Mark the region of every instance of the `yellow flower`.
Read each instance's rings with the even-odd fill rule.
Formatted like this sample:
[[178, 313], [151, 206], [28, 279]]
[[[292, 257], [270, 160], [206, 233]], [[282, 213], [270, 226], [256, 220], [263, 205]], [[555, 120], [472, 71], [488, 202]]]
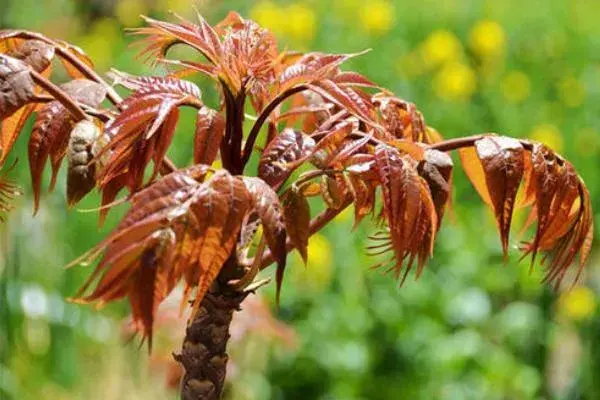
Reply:
[[577, 286], [571, 290], [561, 293], [558, 303], [558, 310], [559, 314], [563, 315], [572, 320], [582, 320], [591, 316], [595, 311], [597, 304], [595, 293], [590, 288], [582, 286]]
[[146, 13], [146, 3], [142, 0], [121, 0], [116, 3], [115, 12], [116, 17], [123, 25], [128, 26], [134, 26], [139, 25], [142, 21], [140, 15]]
[[467, 99], [476, 91], [476, 75], [470, 67], [460, 62], [451, 62], [453, 63], [446, 64], [438, 73], [433, 82], [435, 92], [439, 97], [450, 100], [462, 100]]
[[551, 124], [542, 124], [535, 127], [534, 128], [529, 135], [530, 139], [540, 142], [546, 145], [554, 150], [558, 152], [562, 151], [563, 147], [563, 142], [562, 137], [558, 128]]
[[579, 106], [584, 102], [586, 94], [584, 86], [582, 85], [580, 81], [573, 77], [564, 77], [558, 84], [558, 91], [561, 102], [568, 107], [574, 108]]
[[286, 24], [289, 24], [289, 17], [283, 9], [273, 2], [266, 0], [268, 1], [259, 1], [252, 7], [249, 14], [251, 19], [255, 21], [260, 25], [269, 29], [276, 35], [282, 35], [285, 31]]
[[307, 42], [314, 38], [316, 30], [316, 16], [312, 9], [300, 3], [295, 3], [290, 5], [285, 9], [286, 21], [285, 30], [287, 35], [291, 38], [301, 42]]
[[509, 101], [515, 103], [519, 103], [525, 100], [530, 94], [531, 89], [531, 85], [530, 81], [528, 77], [525, 73], [518, 71], [512, 71], [503, 79], [502, 86], [503, 93], [505, 98]]
[[308, 256], [308, 267], [318, 268], [323, 267], [330, 267], [332, 260], [331, 246], [329, 242], [326, 237], [321, 234], [317, 233], [311, 237], [309, 241]]
[[506, 39], [505, 32], [500, 24], [494, 21], [485, 20], [477, 23], [471, 30], [469, 37], [469, 44], [473, 51], [482, 58], [489, 58], [501, 55], [505, 51]]
[[360, 22], [363, 29], [368, 33], [374, 35], [381, 35], [387, 33], [392, 27], [394, 20], [394, 8], [390, 1], [384, 0], [374, 0], [370, 1], [364, 1], [363, 5], [360, 10], [359, 13]]
[[302, 263], [300, 257], [296, 255], [294, 258], [294, 264], [290, 271], [290, 278], [293, 282], [294, 286], [312, 291], [320, 291], [324, 290], [331, 280], [333, 272], [332, 267], [332, 252], [331, 245], [327, 239], [320, 233], [316, 233], [309, 240], [308, 259], [307, 268], [300, 268]]
[[420, 48], [424, 62], [427, 66], [432, 67], [445, 63], [458, 60], [462, 54], [462, 46], [458, 38], [451, 32], [447, 30], [436, 30], [429, 35], [422, 44]]

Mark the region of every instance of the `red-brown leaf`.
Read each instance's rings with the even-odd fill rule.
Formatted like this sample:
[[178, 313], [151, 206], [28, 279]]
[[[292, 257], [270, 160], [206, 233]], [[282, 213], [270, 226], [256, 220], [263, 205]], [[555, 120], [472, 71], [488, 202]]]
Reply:
[[244, 177], [244, 182], [252, 199], [252, 203], [254, 210], [258, 215], [262, 224], [265, 237], [268, 245], [277, 263], [277, 272], [276, 276], [277, 290], [277, 300], [278, 300], [285, 267], [287, 254], [286, 243], [286, 227], [282, 208], [277, 193], [265, 182], [261, 178], [248, 177]]
[[225, 121], [221, 114], [214, 110], [204, 107], [198, 111], [196, 122], [196, 128], [194, 140], [194, 162], [197, 163], [211, 165], [216, 159], [225, 130]]
[[437, 217], [438, 224], [437, 229], [439, 229], [446, 207], [450, 200], [453, 164], [452, 160], [448, 154], [434, 150], [426, 150], [424, 159], [419, 165], [418, 172], [424, 178], [428, 185], [435, 208]]
[[[50, 190], [53, 190], [60, 165], [66, 153], [69, 141], [70, 133], [76, 121], [67, 109], [58, 101], [53, 101], [43, 106], [37, 116], [30, 138], [28, 146], [28, 152], [34, 197], [34, 214], [39, 206], [42, 173], [47, 159], [51, 157], [52, 174], [50, 186]], [[61, 89], [75, 100], [88, 106], [95, 107], [104, 99], [106, 92], [99, 84], [85, 80], [77, 80], [61, 85]]]
[[28, 68], [27, 64], [19, 60], [0, 53], [0, 120], [3, 120], [11, 115], [35, 98], [35, 85]]
[[197, 259], [199, 270], [198, 281], [193, 283], [198, 286], [194, 303], [196, 308], [199, 305], [204, 295], [222, 268], [224, 263], [231, 253], [237, 241], [237, 236], [241, 228], [243, 220], [251, 206], [251, 197], [242, 180], [232, 176], [224, 171], [219, 171], [203, 186], [191, 208], [199, 222], [201, 237], [197, 242], [192, 261]]
[[259, 163], [258, 172], [258, 176], [270, 185], [274, 187], [278, 185], [285, 180], [297, 165], [293, 163], [310, 155], [315, 145], [315, 141], [313, 139], [301, 132], [286, 128], [268, 144], [263, 152]]
[[[430, 256], [437, 226], [437, 217], [432, 199], [426, 181], [417, 175], [417, 162], [408, 156], [402, 157], [396, 149], [385, 145], [378, 145], [375, 150], [375, 158], [382, 188], [383, 204], [383, 212], [389, 228], [389, 237], [395, 258], [392, 268], [398, 278], [404, 268], [403, 282], [412, 267], [415, 258], [417, 258], [420, 272], [426, 260]], [[384, 248], [388, 245], [385, 243], [381, 246], [377, 246], [374, 248]], [[408, 258], [406, 267], [402, 264]]]
[[303, 195], [293, 188], [290, 188], [282, 197], [282, 201], [286, 230], [291, 242], [292, 246], [297, 249], [305, 264], [307, 261], [308, 242], [310, 223], [310, 209], [308, 201]]
[[[114, 186], [113, 190], [119, 190], [113, 181], [118, 179], [132, 191], [136, 190], [142, 185], [146, 166], [152, 159], [154, 163], [154, 172], [151, 181], [156, 174], [173, 136], [179, 113], [177, 109], [181, 104], [192, 103], [200, 105], [200, 92], [197, 86], [192, 83], [173, 78], [153, 77], [133, 77], [125, 74], [115, 73], [121, 84], [136, 91], [122, 103], [123, 111], [105, 127], [110, 140], [96, 156], [98, 159], [108, 155], [106, 165], [99, 177], [99, 184], [103, 189]], [[118, 178], [127, 172], [128, 179]]]
[[21, 60], [33, 68], [36, 72], [41, 72], [48, 68], [54, 56], [55, 47], [40, 40], [31, 39], [33, 40], [25, 40], [6, 54], [9, 56]]
[[509, 235], [516, 195], [524, 173], [524, 149], [517, 139], [490, 136], [477, 141], [475, 145], [476, 151], [483, 168], [485, 176], [485, 181], [490, 197], [500, 232], [503, 250], [507, 255]]

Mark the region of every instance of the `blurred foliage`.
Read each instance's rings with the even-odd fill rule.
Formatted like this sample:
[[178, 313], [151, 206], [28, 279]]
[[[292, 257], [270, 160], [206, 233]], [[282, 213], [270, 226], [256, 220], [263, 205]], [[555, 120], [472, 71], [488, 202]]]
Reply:
[[[363, 252], [370, 227], [364, 226], [351, 234], [351, 219], [342, 214], [331, 227], [311, 239], [308, 267], [304, 267], [297, 255], [292, 256], [278, 317], [296, 330], [298, 344], [293, 349], [247, 338], [237, 364], [229, 397], [237, 399], [591, 399], [600, 399], [600, 317], [597, 305], [600, 288], [599, 257], [594, 255], [578, 287], [554, 292], [538, 283], [542, 275], [538, 266], [529, 274], [529, 262], [519, 261], [516, 250], [504, 262], [492, 218], [461, 173], [456, 173], [453, 211], [440, 232], [434, 258], [418, 282], [409, 281], [401, 288], [388, 276], [368, 267], [376, 262]], [[199, 10], [214, 23], [232, 8], [273, 29], [284, 48], [349, 53], [372, 48], [370, 53], [352, 60], [348, 65], [418, 105], [429, 123], [449, 138], [480, 132], [495, 132], [542, 141], [567, 156], [586, 180], [596, 210], [600, 210], [600, 184], [596, 177], [600, 158], [600, 1], [462, 0], [406, 2], [386, 0], [216, 1], [198, 1]], [[113, 211], [105, 228], [98, 230], [95, 215], [65, 209], [64, 175], [55, 194], [45, 196], [39, 215], [33, 220], [28, 174], [24, 155], [12, 174], [28, 193], [0, 230], [0, 399], [162, 399], [177, 396], [162, 386], [164, 377], [151, 373], [147, 353], [121, 338], [121, 321], [128, 313], [122, 303], [99, 311], [65, 302], [89, 274], [87, 267], [64, 270], [62, 266], [97, 242], [116, 222], [124, 210]], [[96, 62], [100, 72], [112, 66], [133, 73], [150, 73], [152, 69], [137, 62], [122, 28], [140, 25], [139, 13], [170, 19], [167, 9], [186, 15], [193, 14], [189, 0], [18, 0], [2, 0], [0, 27], [38, 30], [81, 46]], [[183, 118], [170, 155], [180, 166], [191, 160], [189, 116]], [[215, 102], [214, 89], [199, 77], [207, 103]], [[25, 154], [27, 136], [23, 134], [14, 154]], [[80, 208], [97, 207], [98, 196], [89, 196]], [[166, 338], [163, 347], [175, 350], [179, 344]], [[264, 291], [273, 304], [273, 286]]]

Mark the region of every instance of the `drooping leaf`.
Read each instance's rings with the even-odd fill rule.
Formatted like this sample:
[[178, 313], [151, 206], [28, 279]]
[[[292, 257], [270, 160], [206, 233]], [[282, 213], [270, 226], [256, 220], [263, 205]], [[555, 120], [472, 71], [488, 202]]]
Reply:
[[462, 167], [471, 183], [472, 183], [478, 193], [482, 199], [488, 206], [493, 207], [493, 205], [486, 182], [485, 173], [474, 147], [465, 147], [458, 150]]
[[0, 121], [0, 165], [4, 165], [7, 157], [14, 145], [27, 120], [33, 112], [36, 107], [35, 103], [30, 103], [23, 106], [11, 115]]
[[54, 46], [40, 40], [36, 40], [32, 39], [23, 41], [13, 49], [7, 53], [8, 56], [13, 57], [22, 61], [30, 66], [37, 72], [41, 72], [48, 68], [54, 56], [55, 50]]
[[211, 165], [215, 160], [219, 150], [221, 142], [225, 132], [225, 121], [221, 114], [214, 110], [204, 107], [198, 111], [196, 122], [196, 128], [194, 140], [194, 162], [197, 163]]
[[[209, 167], [200, 165], [171, 173], [131, 197], [132, 207], [112, 233], [94, 248], [74, 262], [89, 262], [104, 253], [97, 267], [77, 295], [79, 301], [103, 303], [128, 296], [131, 303], [135, 328], [148, 338], [151, 345], [152, 337], [152, 324], [158, 305], [170, 292], [188, 268], [197, 269], [197, 264], [188, 264], [181, 266], [178, 262], [183, 256], [180, 245], [191, 237], [186, 228], [195, 215], [190, 214], [192, 202], [203, 187], [201, 182]], [[102, 275], [91, 294], [83, 296], [88, 288], [101, 275]]]
[[258, 170], [258, 176], [271, 186], [275, 187], [288, 177], [294, 168], [287, 165], [309, 156], [315, 145], [315, 141], [310, 137], [301, 132], [292, 129], [286, 128], [268, 144], [263, 153], [260, 160]]
[[298, 191], [291, 187], [282, 197], [282, 201], [286, 230], [291, 242], [292, 246], [297, 249], [305, 263], [307, 262], [308, 243], [310, 223], [310, 208], [307, 199]]
[[277, 263], [277, 272], [276, 276], [277, 290], [277, 302], [278, 300], [285, 267], [287, 254], [286, 243], [287, 238], [285, 220], [279, 198], [276, 192], [265, 182], [261, 178], [248, 177], [244, 177], [244, 182], [252, 199], [252, 204], [261, 221], [263, 227], [263, 231], [268, 245]]
[[[40, 196], [42, 172], [49, 156], [51, 160], [52, 172], [50, 190], [53, 190], [60, 165], [67, 151], [70, 134], [76, 121], [70, 113], [60, 102], [55, 100], [48, 103], [41, 108], [37, 116], [28, 144], [28, 153], [34, 198], [34, 214], [38, 210]], [[105, 89], [95, 82], [84, 80], [77, 80], [61, 85], [61, 89], [75, 100], [91, 107], [97, 107], [106, 95]]]
[[354, 210], [354, 229], [361, 222], [364, 217], [373, 211], [375, 199], [375, 186], [371, 181], [362, 179], [359, 174], [349, 173], [343, 175], [353, 200]]
[[424, 178], [428, 185], [435, 208], [437, 217], [438, 224], [437, 229], [439, 229], [446, 208], [450, 200], [453, 164], [452, 160], [448, 154], [435, 150], [426, 150], [424, 160], [420, 162], [418, 170], [420, 176]]
[[524, 149], [518, 140], [505, 137], [496, 137], [490, 136], [475, 142], [476, 151], [483, 168], [485, 176], [485, 181], [490, 197], [500, 232], [503, 250], [507, 255], [509, 235], [516, 195], [523, 176], [524, 168]]
[[3, 120], [13, 114], [35, 98], [35, 85], [28, 68], [27, 64], [19, 60], [0, 53], [0, 120]]
[[[201, 107], [199, 88], [192, 83], [173, 78], [151, 77], [134, 77], [122, 74], [120, 83], [135, 91], [121, 105], [123, 110], [116, 118], [108, 123], [105, 129], [110, 139], [97, 156], [98, 159], [108, 154], [106, 165], [102, 170], [99, 177], [99, 183], [103, 190], [116, 185], [114, 180], [118, 180], [132, 191], [136, 190], [143, 184], [145, 168], [151, 160], [154, 164], [154, 170], [150, 181], [155, 177], [174, 133], [179, 114], [178, 107], [183, 104], [191, 103]], [[127, 172], [128, 179], [119, 178]], [[114, 188], [118, 191], [122, 186]]]
[[[408, 156], [401, 156], [397, 150], [387, 145], [378, 145], [375, 150], [375, 159], [382, 189], [383, 205], [383, 213], [389, 229], [389, 241], [395, 257], [392, 268], [398, 278], [404, 268], [403, 282], [412, 267], [415, 257], [418, 261], [418, 274], [422, 269], [424, 264], [431, 253], [437, 227], [437, 217], [434, 204], [426, 181], [417, 174], [417, 162]], [[384, 243], [381, 247], [385, 248], [389, 245]], [[405, 267], [404, 259], [408, 259]]]
[[[34, 199], [34, 215], [39, 207], [42, 173], [50, 152], [54, 149], [61, 153], [61, 144], [67, 142], [74, 123], [73, 116], [57, 101], [52, 101], [44, 106], [38, 114], [31, 134], [28, 146], [28, 152], [30, 169]], [[52, 183], [57, 175], [53, 174]]]
[[531, 152], [526, 154], [530, 157], [530, 161], [526, 163], [527, 168], [525, 181], [530, 184], [525, 186], [525, 190], [532, 190], [535, 196], [534, 207], [537, 226], [533, 241], [524, 243], [522, 247], [524, 254], [532, 254], [532, 266], [537, 252], [541, 250], [547, 253], [543, 260], [550, 259], [545, 279], [550, 282], [554, 282], [556, 286], [560, 285], [568, 269], [579, 252], [580, 256], [579, 276], [589, 253], [591, 244], [589, 235], [593, 235], [593, 220], [588, 190], [576, 173], [572, 165], [543, 145], [538, 143], [534, 143]]
[[242, 180], [223, 171], [219, 171], [203, 186], [200, 193], [196, 196], [197, 200], [192, 203], [191, 209], [199, 222], [201, 236], [197, 243], [192, 260], [198, 259], [199, 273], [191, 276], [197, 279], [197, 287], [196, 298], [194, 302], [196, 308], [199, 305], [204, 295], [222, 268], [226, 260], [230, 255], [237, 241], [237, 237], [242, 225], [245, 216], [251, 207], [251, 197]]

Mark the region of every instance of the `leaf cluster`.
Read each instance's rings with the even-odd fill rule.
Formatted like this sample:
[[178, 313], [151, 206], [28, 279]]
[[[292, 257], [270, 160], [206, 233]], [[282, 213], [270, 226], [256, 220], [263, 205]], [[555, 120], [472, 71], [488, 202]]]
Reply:
[[[248, 290], [259, 271], [275, 261], [278, 296], [289, 250], [296, 249], [306, 261], [309, 237], [353, 204], [355, 225], [370, 215], [380, 226], [369, 249], [373, 254], [388, 253], [391, 258], [379, 264], [403, 281], [415, 265], [417, 277], [432, 254], [435, 239], [451, 199], [453, 163], [448, 151], [459, 150], [462, 164], [476, 190], [495, 215], [504, 253], [508, 250], [513, 210], [519, 206], [531, 209], [526, 225], [537, 223], [534, 237], [520, 246], [525, 255], [532, 254], [532, 263], [541, 251], [547, 268], [546, 281], [560, 284], [579, 253], [579, 274], [589, 254], [594, 233], [589, 193], [570, 163], [542, 144], [490, 134], [447, 140], [427, 124], [415, 105], [397, 97], [357, 72], [343, 71], [340, 65], [359, 54], [299, 53], [279, 50], [274, 34], [233, 12], [213, 27], [200, 15], [196, 23], [179, 18], [177, 24], [145, 18], [147, 26], [132, 31], [141, 37], [141, 56], [151, 63], [167, 65], [167, 76], [134, 76], [114, 70], [109, 76], [130, 93], [123, 99], [93, 69], [92, 63], [79, 48], [29, 31], [1, 31], [0, 36], [0, 164], [4, 163], [28, 116], [35, 114], [35, 124], [29, 138], [29, 159], [35, 203], [38, 208], [44, 166], [49, 158], [52, 170], [51, 189], [65, 154], [68, 160], [67, 201], [72, 206], [96, 186], [102, 193], [101, 221], [122, 191], [131, 207], [115, 231], [75, 262], [101, 261], [78, 295], [79, 301], [103, 303], [127, 297], [132, 307], [134, 325], [151, 343], [153, 319], [159, 304], [181, 280], [185, 285], [185, 301], [193, 296], [195, 309], [206, 292], [216, 285], [239, 291]], [[165, 157], [176, 130], [182, 106], [196, 109], [195, 129], [189, 129], [194, 164], [181, 169]], [[213, 79], [221, 96], [218, 109], [204, 105], [199, 87], [184, 78], [197, 72]], [[170, 59], [169, 50], [178, 44], [197, 50], [198, 58], [191, 60]], [[57, 86], [52, 82], [53, 60], [59, 60], [72, 80]], [[320, 196], [326, 208], [314, 216], [307, 199]], [[250, 129], [243, 129], [250, 108], [255, 116]], [[259, 161], [256, 171], [248, 171], [252, 155]], [[223, 168], [213, 167], [219, 159]]]

